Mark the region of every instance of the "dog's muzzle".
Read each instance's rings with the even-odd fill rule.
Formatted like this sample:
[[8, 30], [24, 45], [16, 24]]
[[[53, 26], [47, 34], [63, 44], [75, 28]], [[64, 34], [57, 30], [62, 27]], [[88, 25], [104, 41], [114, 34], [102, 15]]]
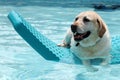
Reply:
[[89, 36], [91, 33], [92, 32], [88, 31], [84, 33], [78, 33], [77, 30], [77, 26], [72, 24], [71, 27], [71, 31], [72, 31], [74, 36], [74, 40], [78, 42], [76, 45], [77, 47], [79, 45], [79, 41], [80, 41], [88, 37], [89, 37]]
[[78, 32], [74, 33], [74, 40], [76, 41], [80, 41], [88, 37], [90, 37], [88, 36], [92, 33], [89, 31], [88, 31], [84, 33], [76, 33]]

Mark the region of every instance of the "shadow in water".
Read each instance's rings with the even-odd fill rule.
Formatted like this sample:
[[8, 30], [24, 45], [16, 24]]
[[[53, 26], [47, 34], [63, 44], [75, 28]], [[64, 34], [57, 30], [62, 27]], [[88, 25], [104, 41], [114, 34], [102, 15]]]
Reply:
[[77, 75], [75, 79], [76, 80], [87, 80], [83, 74], [81, 73]]

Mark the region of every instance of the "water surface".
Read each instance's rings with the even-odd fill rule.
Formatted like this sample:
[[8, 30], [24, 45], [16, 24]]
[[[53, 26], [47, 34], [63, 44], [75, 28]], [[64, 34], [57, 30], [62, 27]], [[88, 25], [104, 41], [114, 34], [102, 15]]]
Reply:
[[[12, 10], [14, 10], [18, 12], [39, 31], [50, 39], [56, 43], [60, 43], [63, 38], [66, 31], [70, 26], [74, 20], [75, 16], [80, 12], [88, 10], [95, 10], [92, 8], [80, 7], [74, 8], [76, 7], [64, 7], [56, 6], [58, 7], [46, 6], [21, 6], [7, 5], [3, 5], [1, 6], [0, 7], [0, 80], [119, 80], [120, 78], [120, 64], [111, 65], [110, 67], [104, 68], [106, 67], [97, 66], [95, 66], [99, 68], [99, 71], [94, 73], [88, 72], [85, 69], [82, 65], [76, 65], [61, 63], [52, 62], [44, 60], [41, 56], [26, 43], [15, 31], [12, 26], [7, 17], [8, 13]], [[120, 35], [120, 27], [119, 29], [120, 23], [119, 25], [120, 19], [120, 13], [119, 9], [114, 11], [97, 11], [101, 16], [107, 24], [111, 34], [111, 36], [118, 35]]]

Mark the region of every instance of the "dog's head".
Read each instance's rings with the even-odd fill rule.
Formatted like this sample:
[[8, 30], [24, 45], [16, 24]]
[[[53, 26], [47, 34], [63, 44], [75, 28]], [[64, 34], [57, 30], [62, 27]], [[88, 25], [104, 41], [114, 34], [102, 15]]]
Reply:
[[78, 15], [75, 19], [75, 20], [71, 26], [71, 31], [72, 31], [74, 35], [74, 39], [75, 41], [79, 41], [83, 40], [83, 39], [88, 37], [93, 33], [97, 33], [98, 37], [102, 38], [104, 34], [106, 31], [106, 25], [101, 18], [96, 12], [90, 11], [86, 11], [88, 12], [83, 12]]

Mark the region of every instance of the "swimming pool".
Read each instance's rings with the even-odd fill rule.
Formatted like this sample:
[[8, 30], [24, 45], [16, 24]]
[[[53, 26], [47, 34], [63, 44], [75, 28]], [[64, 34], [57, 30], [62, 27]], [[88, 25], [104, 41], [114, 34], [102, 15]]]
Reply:
[[[1, 7], [0, 5], [1, 10], [0, 11], [0, 57], [0, 80], [119, 80], [120, 76], [120, 64], [112, 65], [109, 67], [105, 68], [100, 66], [95, 66], [100, 68], [98, 69], [101, 69], [97, 72], [91, 73], [92, 72], [87, 72], [83, 66], [81, 65], [73, 65], [61, 63], [52, 62], [44, 60], [41, 56], [28, 45], [15, 31], [7, 18], [8, 13], [13, 9], [17, 11], [29, 22], [34, 26], [36, 27], [38, 31], [39, 31], [53, 41], [57, 43], [60, 43], [63, 38], [66, 31], [73, 21], [75, 16], [80, 12], [88, 10], [94, 10], [93, 8], [83, 7], [75, 7], [47, 6], [30, 6], [32, 5], [25, 6], [7, 5], [2, 5]], [[118, 35], [120, 35], [120, 31], [119, 26], [120, 26], [119, 21], [120, 13], [119, 9], [114, 11], [97, 11], [102, 17], [107, 24], [110, 30], [111, 36]]]

